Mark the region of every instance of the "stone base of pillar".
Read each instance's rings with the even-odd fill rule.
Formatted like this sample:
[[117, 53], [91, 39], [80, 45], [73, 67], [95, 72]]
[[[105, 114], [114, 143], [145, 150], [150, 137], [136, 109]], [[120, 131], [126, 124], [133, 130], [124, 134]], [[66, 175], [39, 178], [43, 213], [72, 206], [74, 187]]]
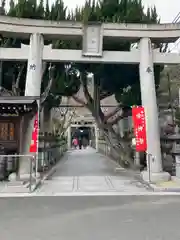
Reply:
[[[22, 173], [21, 175], [21, 172], [18, 176], [14, 173], [10, 174], [8, 179], [10, 182], [19, 181], [19, 180], [23, 182], [27, 182], [30, 181], [30, 174], [28, 173]], [[35, 173], [32, 173], [32, 178], [35, 179], [35, 178], [39, 179], [40, 177], [40, 173], [37, 173], [35, 177]]]
[[135, 166], [137, 167], [141, 167], [140, 160], [140, 153], [139, 152], [135, 152], [134, 161]]
[[149, 177], [149, 172], [147, 171], [142, 171], [141, 174], [143, 180], [147, 182], [149, 182], [149, 181], [153, 183], [156, 183], [162, 181], [169, 181], [171, 179], [171, 175], [167, 172], [151, 173], [153, 172], [151, 172]]

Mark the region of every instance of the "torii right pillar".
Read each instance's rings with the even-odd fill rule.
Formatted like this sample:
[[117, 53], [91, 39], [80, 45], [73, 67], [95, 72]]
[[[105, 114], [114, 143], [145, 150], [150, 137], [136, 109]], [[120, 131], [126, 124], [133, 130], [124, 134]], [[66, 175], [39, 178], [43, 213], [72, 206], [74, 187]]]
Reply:
[[139, 43], [140, 59], [139, 72], [140, 70], [140, 82], [141, 94], [142, 106], [144, 106], [146, 119], [146, 125], [147, 147], [147, 152], [150, 157], [150, 161], [147, 162], [148, 170], [142, 172], [142, 176], [145, 181], [151, 180], [152, 182], [163, 181], [169, 181], [170, 177], [169, 173], [163, 172], [162, 165], [162, 160], [160, 142], [160, 132], [158, 115], [158, 111], [156, 97], [155, 80], [154, 76], [153, 59], [153, 51], [151, 41], [149, 38], [142, 38]]

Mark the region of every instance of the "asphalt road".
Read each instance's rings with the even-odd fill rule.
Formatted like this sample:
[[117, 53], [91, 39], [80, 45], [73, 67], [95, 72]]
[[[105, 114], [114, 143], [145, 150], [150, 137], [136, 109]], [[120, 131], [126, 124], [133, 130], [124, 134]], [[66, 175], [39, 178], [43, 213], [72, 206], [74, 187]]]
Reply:
[[170, 240], [180, 240], [180, 196], [88, 196], [74, 197], [70, 197], [47, 197], [13, 198], [0, 198], [0, 239], [7, 240], [94, 240]]

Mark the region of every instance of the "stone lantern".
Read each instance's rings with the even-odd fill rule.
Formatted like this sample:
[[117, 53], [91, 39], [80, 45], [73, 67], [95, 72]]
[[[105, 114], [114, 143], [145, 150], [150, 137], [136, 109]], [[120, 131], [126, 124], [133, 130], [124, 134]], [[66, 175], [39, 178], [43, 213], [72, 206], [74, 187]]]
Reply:
[[172, 155], [175, 159], [175, 160], [172, 167], [175, 166], [175, 173], [176, 177], [180, 178], [180, 134], [178, 133], [174, 133], [176, 134], [170, 135], [168, 136], [167, 139], [168, 142], [172, 142], [172, 144], [173, 146], [171, 151], [170, 151]]

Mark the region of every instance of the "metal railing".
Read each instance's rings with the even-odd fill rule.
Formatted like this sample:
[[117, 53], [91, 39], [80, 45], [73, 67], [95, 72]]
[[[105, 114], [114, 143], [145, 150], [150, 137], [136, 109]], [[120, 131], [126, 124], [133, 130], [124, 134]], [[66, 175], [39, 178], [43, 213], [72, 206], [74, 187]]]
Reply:
[[[17, 154], [7, 155], [3, 154], [5, 155], [0, 155], [0, 180], [3, 181], [16, 181], [22, 182], [24, 183], [29, 182], [29, 185], [31, 191], [32, 182], [37, 180], [36, 179], [37, 174], [36, 171], [36, 161], [35, 156], [31, 155], [21, 155]], [[20, 164], [22, 164], [26, 173], [26, 177], [23, 173], [19, 172], [22, 170], [19, 168]]]
[[[63, 145], [54, 147], [47, 148], [44, 152], [40, 151], [35, 155], [21, 155], [17, 154], [7, 155], [6, 154], [0, 155], [0, 181], [5, 181], [9, 182], [14, 181], [19, 182], [25, 185], [29, 188], [29, 192], [33, 192], [37, 185], [41, 180], [45, 173], [53, 167], [60, 159], [66, 151], [67, 150], [67, 146], [68, 145], [64, 144]], [[24, 175], [22, 170], [24, 170], [25, 174]]]
[[111, 152], [111, 149], [109, 145], [105, 142], [100, 142], [98, 143], [99, 147], [99, 151], [101, 152], [107, 156], [109, 156]]
[[[168, 144], [168, 152], [169, 156], [173, 159], [166, 160], [162, 155], [162, 158], [163, 170], [169, 172], [172, 177], [174, 177], [174, 176], [180, 179], [180, 148], [178, 144], [176, 147], [176, 151], [175, 150], [173, 151], [171, 150], [173, 145], [174, 144]], [[146, 154], [145, 152], [140, 160], [140, 171], [143, 171], [141, 170], [146, 169], [148, 173], [148, 182], [151, 183], [152, 183], [152, 170], [153, 172], [152, 166], [154, 161], [156, 160], [154, 155], [146, 152]], [[98, 144], [99, 148], [98, 151], [100, 152], [106, 156], [111, 157], [114, 159], [118, 162], [118, 157], [116, 157], [113, 153], [113, 157], [112, 154], [112, 150], [108, 144], [104, 141], [100, 140]], [[177, 152], [175, 153], [171, 154], [173, 153], [172, 152]]]
[[148, 182], [151, 183], [152, 183], [151, 178], [151, 166], [152, 162], [156, 159], [155, 158], [152, 154], [146, 152], [147, 167], [148, 175]]
[[63, 156], [64, 152], [66, 152], [67, 148], [67, 144], [64, 144], [59, 146], [53, 147], [48, 147], [47, 149], [41, 148], [39, 148], [38, 157], [38, 167], [37, 165], [38, 172], [44, 172], [48, 170]]
[[[103, 140], [99, 140], [98, 147], [98, 151], [105, 155], [106, 156], [107, 156], [113, 159], [118, 163], [120, 163], [120, 157], [117, 153], [108, 143]], [[118, 147], [118, 144], [114, 145], [116, 144], [112, 145], [115, 147]]]

